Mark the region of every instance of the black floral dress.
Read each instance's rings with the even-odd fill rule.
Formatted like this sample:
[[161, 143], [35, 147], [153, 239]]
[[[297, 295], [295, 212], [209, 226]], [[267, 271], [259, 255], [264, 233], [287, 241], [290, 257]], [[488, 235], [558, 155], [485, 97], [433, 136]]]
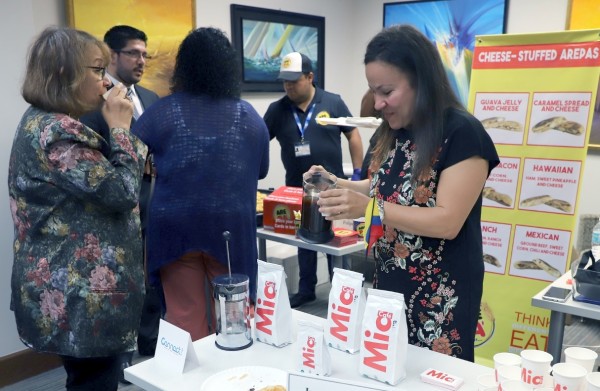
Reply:
[[[484, 266], [482, 256], [482, 241], [480, 224], [481, 196], [473, 208], [456, 239], [448, 240], [413, 235], [384, 225], [384, 235], [379, 239], [374, 248], [376, 263], [374, 288], [403, 293], [406, 304], [409, 339], [411, 344], [470, 361], [474, 361], [474, 338], [483, 286]], [[418, 146], [414, 145], [412, 131], [405, 129], [396, 130], [395, 144], [387, 158], [374, 176], [371, 187], [371, 196], [382, 198], [387, 202], [416, 207], [434, 207], [440, 175], [444, 169], [474, 156], [480, 156], [489, 162], [489, 172], [500, 162], [491, 139], [478, 121], [466, 112], [449, 108], [445, 120], [444, 139], [428, 178], [414, 187], [411, 183], [411, 166]]]

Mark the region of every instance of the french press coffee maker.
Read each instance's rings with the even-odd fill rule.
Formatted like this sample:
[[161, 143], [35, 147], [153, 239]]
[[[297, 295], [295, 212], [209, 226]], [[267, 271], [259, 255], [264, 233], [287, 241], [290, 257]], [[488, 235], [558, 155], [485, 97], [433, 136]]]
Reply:
[[335, 188], [336, 183], [330, 179], [328, 174], [323, 175], [320, 171], [313, 173], [305, 173], [303, 177], [303, 193], [301, 215], [301, 224], [298, 230], [298, 237], [306, 242], [316, 244], [329, 242], [333, 239], [334, 235], [332, 228], [332, 221], [326, 220], [319, 210], [319, 206], [317, 203], [319, 199], [321, 191]]
[[223, 234], [226, 241], [228, 268], [229, 274], [215, 277], [212, 282], [214, 292], [214, 296], [216, 317], [216, 338], [215, 343], [218, 348], [231, 351], [241, 350], [251, 346], [253, 342], [251, 334], [251, 330], [249, 314], [249, 277], [242, 274], [232, 274], [230, 261], [229, 248], [230, 232], [226, 230]]

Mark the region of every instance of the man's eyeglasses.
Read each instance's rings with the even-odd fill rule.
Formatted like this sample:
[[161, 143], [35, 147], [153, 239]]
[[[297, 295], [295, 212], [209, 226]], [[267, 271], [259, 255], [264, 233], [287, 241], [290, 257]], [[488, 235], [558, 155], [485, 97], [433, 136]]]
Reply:
[[106, 69], [105, 67], [93, 66], [86, 66], [86, 68], [92, 69], [92, 70], [100, 76], [103, 80], [106, 74]]
[[137, 50], [116, 50], [115, 52], [124, 54], [125, 55], [131, 58], [137, 59], [141, 57], [145, 60], [149, 60], [153, 57], [146, 52], [141, 52]]

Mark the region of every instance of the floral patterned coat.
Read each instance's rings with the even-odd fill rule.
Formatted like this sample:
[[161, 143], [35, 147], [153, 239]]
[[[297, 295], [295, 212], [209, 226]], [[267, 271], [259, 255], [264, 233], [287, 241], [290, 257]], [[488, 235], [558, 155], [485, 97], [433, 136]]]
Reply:
[[[14, 138], [9, 165], [8, 181], [11, 210], [15, 228], [11, 307], [15, 314], [19, 336], [26, 345], [38, 351], [78, 357], [108, 356], [134, 349], [143, 299], [144, 282], [138, 200], [146, 147], [136, 136], [123, 129], [111, 129], [110, 140], [106, 140], [82, 123], [63, 114], [49, 113], [30, 106], [23, 116]], [[109, 141], [110, 152], [107, 158], [100, 151]]]

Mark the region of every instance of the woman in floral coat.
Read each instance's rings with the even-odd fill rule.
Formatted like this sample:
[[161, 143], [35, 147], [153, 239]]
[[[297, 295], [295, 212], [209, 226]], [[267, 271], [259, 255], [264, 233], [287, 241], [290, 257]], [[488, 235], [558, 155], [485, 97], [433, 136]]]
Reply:
[[[142, 255], [138, 200], [141, 178], [147, 147], [128, 131], [133, 109], [122, 86], [113, 87], [104, 104], [102, 96], [110, 84], [104, 73], [110, 54], [104, 44], [85, 32], [63, 28], [48, 28], [40, 34], [30, 50], [22, 95], [31, 106], [25, 112], [15, 134], [9, 165], [9, 185], [10, 205], [15, 228], [11, 307], [15, 314], [19, 336], [26, 345], [34, 350], [61, 355], [67, 375], [67, 390], [114, 390], [118, 389], [119, 353], [134, 349], [143, 297], [144, 277], [140, 259]], [[110, 128], [110, 139], [105, 139], [76, 119], [84, 113], [100, 107]], [[108, 145], [110, 155], [106, 159], [100, 150]]]

